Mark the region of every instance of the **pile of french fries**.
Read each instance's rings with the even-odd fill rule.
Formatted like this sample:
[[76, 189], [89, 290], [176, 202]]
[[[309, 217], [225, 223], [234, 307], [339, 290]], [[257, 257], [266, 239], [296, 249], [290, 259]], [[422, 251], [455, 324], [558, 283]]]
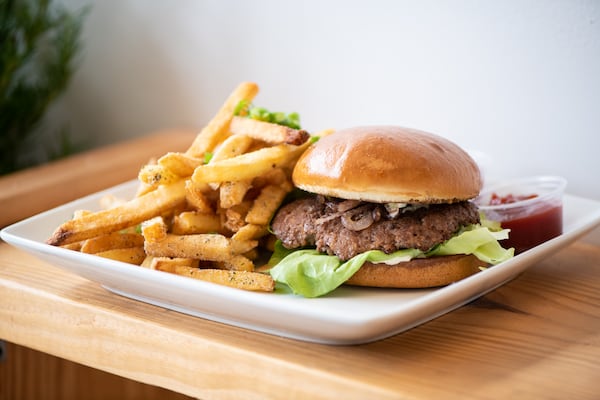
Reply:
[[258, 92], [258, 85], [246, 81], [235, 89], [215, 116], [200, 132], [186, 152], [168, 152], [157, 160], [142, 167], [138, 175], [140, 186], [134, 198], [124, 201], [108, 198], [103, 209], [97, 212], [77, 211], [71, 219], [57, 228], [46, 243], [150, 268], [247, 290], [260, 291], [272, 291], [276, 285], [270, 275], [258, 272], [255, 263], [262, 250], [271, 251], [275, 240], [268, 228], [271, 219], [293, 186], [291, 182], [291, 170], [299, 157], [312, 142], [307, 132], [272, 123], [257, 120], [234, 114], [239, 104], [250, 104]]

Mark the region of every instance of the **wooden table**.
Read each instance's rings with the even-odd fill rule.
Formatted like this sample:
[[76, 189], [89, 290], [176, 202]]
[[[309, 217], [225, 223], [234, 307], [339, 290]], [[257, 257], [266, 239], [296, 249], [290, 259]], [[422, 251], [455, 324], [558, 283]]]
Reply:
[[[0, 338], [21, 345], [141, 382], [148, 383], [201, 399], [266, 398], [423, 399], [427, 398], [466, 399], [542, 398], [547, 399], [600, 399], [600, 245], [598, 228], [585, 240], [580, 240], [533, 267], [511, 282], [466, 306], [392, 338], [361, 346], [330, 346], [306, 343], [259, 333], [185, 315], [115, 295], [96, 284], [42, 262], [4, 243], [0, 243]], [[194, 134], [166, 132], [89, 153], [22, 173], [20, 196], [43, 197], [35, 201], [12, 201], [6, 189], [15, 177], [0, 178], [2, 213], [6, 224], [6, 203], [21, 217], [131, 178], [145, 160], [171, 150], [183, 150], [190, 142]], [[81, 182], [90, 174], [99, 178], [97, 182]]]

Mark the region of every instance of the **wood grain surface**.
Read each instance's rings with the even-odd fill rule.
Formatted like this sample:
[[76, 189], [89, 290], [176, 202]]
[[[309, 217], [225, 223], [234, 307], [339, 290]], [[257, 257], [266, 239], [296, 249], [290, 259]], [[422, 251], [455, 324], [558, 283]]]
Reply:
[[44, 353], [10, 343], [5, 343], [5, 353], [4, 361], [0, 362], [0, 400], [68, 400], [72, 399], [99, 400], [115, 399], [124, 400], [142, 399], [147, 400], [191, 400], [191, 397], [152, 385], [141, 383]]

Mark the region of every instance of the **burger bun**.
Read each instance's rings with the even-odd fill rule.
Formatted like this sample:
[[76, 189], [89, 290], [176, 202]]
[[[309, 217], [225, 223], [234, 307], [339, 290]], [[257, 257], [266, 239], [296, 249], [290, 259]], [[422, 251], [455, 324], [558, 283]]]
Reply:
[[308, 192], [341, 198], [381, 203], [450, 203], [474, 198], [480, 193], [482, 181], [479, 169], [474, 160], [460, 147], [447, 139], [430, 133], [408, 128], [393, 126], [363, 126], [338, 131], [322, 138], [302, 155], [295, 166], [292, 178], [296, 186]]
[[488, 265], [472, 255], [451, 255], [426, 258], [417, 258], [407, 262], [403, 262], [393, 265], [389, 265], [382, 263], [375, 264], [367, 262], [345, 283], [349, 285], [375, 287], [400, 288], [424, 288], [444, 286], [463, 279], [480, 271]]

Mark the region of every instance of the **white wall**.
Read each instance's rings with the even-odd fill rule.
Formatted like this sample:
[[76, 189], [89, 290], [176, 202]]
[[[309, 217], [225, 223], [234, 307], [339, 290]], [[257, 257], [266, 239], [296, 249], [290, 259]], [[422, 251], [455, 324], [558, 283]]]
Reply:
[[[80, 67], [59, 109], [80, 138], [98, 146], [168, 127], [200, 127], [208, 121], [234, 87], [243, 80], [253, 80], [262, 87], [256, 103], [276, 110], [300, 112], [304, 126], [310, 130], [366, 124], [397, 124], [423, 129], [448, 137], [464, 147], [486, 153], [491, 159], [487, 173], [492, 178], [539, 174], [561, 174], [569, 179], [569, 193], [600, 199], [600, 1], [557, 1], [511, 0], [495, 1], [443, 0], [415, 1], [353, 0], [284, 2], [272, 0], [202, 1], [100, 0], [93, 2], [84, 29], [84, 51]], [[81, 0], [69, 0], [73, 8], [88, 3]]]

